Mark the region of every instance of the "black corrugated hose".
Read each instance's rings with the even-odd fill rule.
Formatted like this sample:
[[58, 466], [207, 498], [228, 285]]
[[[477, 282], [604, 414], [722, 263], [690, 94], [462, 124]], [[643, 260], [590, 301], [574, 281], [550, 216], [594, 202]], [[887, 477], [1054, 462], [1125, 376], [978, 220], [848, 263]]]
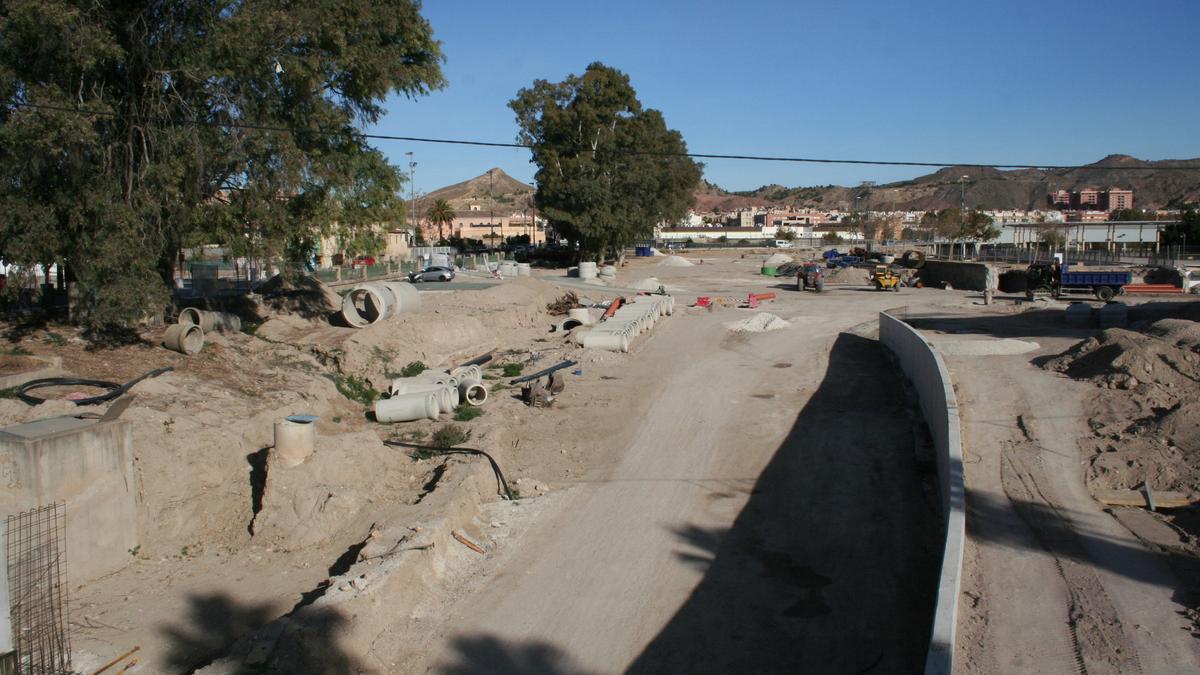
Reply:
[[35, 406], [43, 403], [46, 399], [30, 395], [27, 392], [36, 389], [57, 386], [84, 386], [110, 390], [103, 394], [73, 401], [78, 406], [95, 405], [116, 399], [142, 380], [158, 376], [174, 369], [169, 366], [150, 371], [124, 384], [91, 379], [62, 377], [44, 378], [32, 380], [18, 387], [15, 395], [25, 403]]
[[475, 449], [455, 447], [447, 448], [441, 448], [385, 439], [383, 443], [390, 446], [427, 450], [440, 455], [458, 454], [483, 456], [488, 460], [506, 499], [514, 502], [515, 498], [508, 485], [498, 464], [491, 455], [483, 451]]

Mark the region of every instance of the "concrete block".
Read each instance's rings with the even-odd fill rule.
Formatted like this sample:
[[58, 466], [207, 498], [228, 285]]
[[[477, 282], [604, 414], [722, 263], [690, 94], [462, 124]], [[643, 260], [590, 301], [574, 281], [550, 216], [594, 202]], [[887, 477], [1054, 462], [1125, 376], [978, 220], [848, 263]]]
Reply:
[[14, 388], [32, 380], [60, 376], [62, 372], [62, 359], [58, 356], [45, 357], [41, 356], [26, 356], [20, 357], [30, 361], [32, 367], [28, 370], [7, 375], [0, 376], [0, 389]]
[[0, 429], [0, 477], [7, 489], [0, 496], [0, 517], [57, 502], [66, 504], [66, 532], [65, 537], [67, 576], [71, 584], [83, 583], [117, 571], [127, 565], [131, 557], [129, 551], [137, 546], [136, 517], [136, 488], [133, 464], [132, 427], [127, 420], [100, 421], [66, 416], [41, 420]]

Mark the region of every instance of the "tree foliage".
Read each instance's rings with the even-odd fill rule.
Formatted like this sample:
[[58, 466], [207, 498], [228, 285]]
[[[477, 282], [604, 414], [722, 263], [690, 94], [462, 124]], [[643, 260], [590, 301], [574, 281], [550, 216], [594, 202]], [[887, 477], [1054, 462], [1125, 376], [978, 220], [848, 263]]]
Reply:
[[1181, 213], [1180, 222], [1170, 224], [1163, 228], [1162, 235], [1162, 243], [1169, 245], [1183, 245], [1190, 241], [1189, 246], [1200, 245], [1200, 213], [1193, 208], [1189, 207]]
[[443, 85], [440, 47], [415, 0], [89, 0], [8, 0], [0, 6], [0, 212], [0, 257], [19, 266], [63, 260], [80, 291], [82, 320], [93, 326], [122, 325], [163, 308], [180, 247], [202, 243], [220, 243], [240, 255], [278, 255], [310, 249], [313, 237], [335, 233], [354, 240], [365, 227], [402, 221], [401, 174], [362, 138], [360, 126], [378, 120], [388, 93], [418, 96]]
[[1064, 249], [1068, 242], [1067, 236], [1057, 228], [1047, 228], [1042, 231], [1039, 236], [1039, 242], [1046, 245], [1052, 250]]
[[429, 208], [426, 215], [430, 223], [436, 225], [438, 229], [438, 238], [439, 242], [446, 241], [443, 230], [445, 226], [452, 223], [457, 215], [449, 202], [444, 199], [436, 199]]
[[510, 104], [520, 128], [519, 141], [533, 145], [533, 163], [537, 165], [535, 203], [556, 231], [566, 238], [579, 243], [583, 256], [594, 258], [650, 235], [656, 222], [679, 220], [693, 203], [692, 192], [700, 178], [701, 166], [684, 155], [687, 149], [680, 133], [668, 128], [660, 111], [643, 107], [626, 75], [600, 63], [592, 63], [582, 75], [571, 75], [561, 82], [535, 81], [531, 87], [520, 90]]
[[977, 209], [969, 211], [964, 215], [958, 208], [947, 208], [936, 212], [927, 212], [922, 216], [921, 225], [931, 229], [939, 236], [952, 241], [969, 241], [984, 242], [992, 240], [998, 237], [1001, 232], [994, 226], [992, 217]]

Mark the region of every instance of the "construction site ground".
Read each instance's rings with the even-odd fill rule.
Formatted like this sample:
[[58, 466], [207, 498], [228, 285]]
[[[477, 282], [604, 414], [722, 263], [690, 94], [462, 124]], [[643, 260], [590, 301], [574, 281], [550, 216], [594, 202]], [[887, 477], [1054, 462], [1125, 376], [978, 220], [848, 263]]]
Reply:
[[[214, 335], [203, 352], [189, 358], [160, 348], [151, 330], [142, 345], [94, 351], [66, 328], [9, 333], [28, 352], [61, 356], [68, 373], [122, 382], [159, 365], [177, 369], [136, 386], [137, 401], [123, 415], [133, 422], [139, 497], [139, 544], [124, 571], [71, 588], [70, 617], [76, 670], [87, 671], [138, 645], [142, 661], [132, 672], [543, 672], [920, 672], [925, 657], [941, 552], [941, 519], [932, 454], [902, 376], [875, 339], [878, 311], [902, 306], [936, 342], [988, 343], [948, 350], [964, 413], [970, 533], [958, 648], [968, 672], [1065, 672], [1084, 662], [1090, 672], [1173, 672], [1158, 665], [1196, 663], [1187, 592], [1167, 557], [1089, 500], [1080, 448], [1095, 387], [1041, 368], [1032, 359], [1059, 354], [1095, 330], [1066, 328], [1052, 309], [1040, 317], [1006, 300], [985, 308], [978, 293], [925, 289], [879, 292], [866, 285], [866, 269], [831, 273], [825, 293], [795, 292], [793, 281], [760, 276], [761, 255], [723, 252], [689, 257], [691, 267], [632, 257], [611, 288], [566, 278], [561, 270], [496, 284], [468, 275], [422, 295], [423, 309], [358, 331], [327, 323], [328, 297], [260, 308], [265, 321], [255, 334]], [[379, 426], [342, 392], [360, 382], [379, 390], [409, 361], [444, 367], [495, 348], [499, 362], [523, 364], [526, 373], [565, 359], [579, 360], [553, 408], [528, 409], [493, 368], [483, 416], [456, 424], [471, 432], [465, 445], [492, 453], [521, 499], [501, 500], [486, 461], [461, 456], [413, 459], [410, 448], [383, 445], [388, 437], [420, 446], [450, 419]], [[647, 285], [652, 277], [677, 297], [677, 309], [623, 354], [578, 348], [557, 330], [544, 306], [569, 289], [596, 303]], [[319, 415], [317, 453], [290, 470], [269, 464], [272, 423], [300, 411]], [[36, 407], [0, 398], [0, 423], [75, 411], [65, 400]], [[764, 290], [778, 295], [754, 310], [727, 306]], [[711, 309], [686, 309], [699, 296], [726, 298]], [[781, 325], [753, 320], [765, 312], [791, 324]]]

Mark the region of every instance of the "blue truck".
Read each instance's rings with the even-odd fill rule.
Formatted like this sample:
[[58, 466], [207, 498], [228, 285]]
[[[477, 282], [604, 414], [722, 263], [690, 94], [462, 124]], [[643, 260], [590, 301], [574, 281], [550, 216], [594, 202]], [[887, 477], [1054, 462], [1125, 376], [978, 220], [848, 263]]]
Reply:
[[1026, 297], [1031, 300], [1038, 295], [1049, 295], [1057, 299], [1063, 295], [1074, 293], [1091, 293], [1099, 300], [1107, 302], [1117, 295], [1124, 293], [1124, 287], [1132, 283], [1132, 274], [1124, 271], [1071, 271], [1067, 265], [1055, 263], [1040, 263], [1029, 266], [1026, 271]]

